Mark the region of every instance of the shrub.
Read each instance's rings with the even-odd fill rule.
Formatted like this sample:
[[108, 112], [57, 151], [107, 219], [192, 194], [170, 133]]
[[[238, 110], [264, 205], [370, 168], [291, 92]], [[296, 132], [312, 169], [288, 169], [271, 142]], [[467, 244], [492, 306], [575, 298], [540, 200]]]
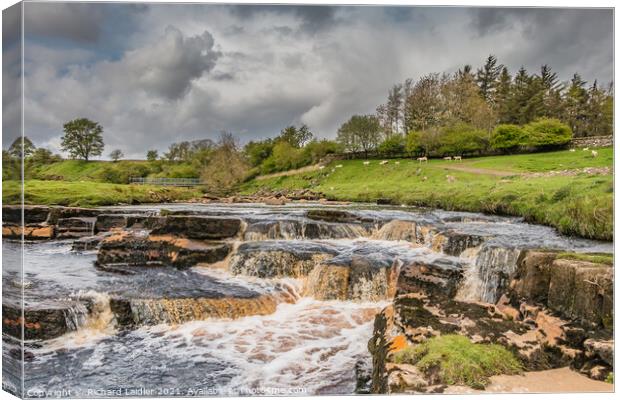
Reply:
[[442, 383], [450, 385], [466, 385], [478, 389], [483, 389], [489, 382], [489, 377], [500, 374], [513, 374], [521, 372], [523, 367], [513, 354], [503, 346], [495, 344], [474, 344], [467, 337], [459, 335], [442, 335], [428, 340], [416, 346], [403, 349], [396, 353], [394, 357], [396, 362], [414, 364], [424, 373], [436, 372]]
[[304, 156], [304, 160], [309, 163], [317, 163], [327, 155], [330, 154], [337, 154], [343, 152], [343, 146], [337, 142], [324, 139], [322, 140], [314, 140], [308, 143], [303, 149]]
[[387, 138], [378, 146], [378, 150], [380, 154], [387, 155], [400, 155], [404, 153], [406, 144], [403, 136], [397, 134]]
[[490, 144], [493, 149], [509, 153], [514, 151], [527, 142], [524, 130], [520, 126], [509, 124], [500, 124], [494, 130], [491, 139]]
[[525, 144], [529, 146], [543, 148], [552, 148], [564, 145], [570, 142], [572, 137], [572, 132], [569, 126], [556, 119], [542, 118], [528, 124], [523, 128], [526, 135], [526, 139]]
[[444, 127], [440, 130], [439, 139], [439, 147], [438, 152], [443, 155], [456, 155], [469, 154], [482, 151], [486, 146], [486, 133], [483, 131], [463, 122], [460, 122]]
[[412, 131], [407, 134], [406, 138], [405, 151], [411, 155], [416, 155], [421, 154], [424, 150], [421, 143], [421, 132]]

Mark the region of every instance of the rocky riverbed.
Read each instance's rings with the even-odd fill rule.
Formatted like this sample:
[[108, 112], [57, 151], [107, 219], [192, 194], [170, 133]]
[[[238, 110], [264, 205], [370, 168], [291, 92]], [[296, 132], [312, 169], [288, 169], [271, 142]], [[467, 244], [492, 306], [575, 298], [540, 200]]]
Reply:
[[[454, 390], [432, 374], [420, 371], [413, 365], [397, 363], [394, 355], [400, 350], [444, 334], [460, 334], [477, 343], [497, 343], [513, 352], [528, 372], [568, 367], [589, 379], [606, 380], [613, 368], [612, 302], [613, 266], [563, 253], [612, 253], [612, 244], [560, 236], [550, 228], [523, 223], [519, 219], [398, 207], [344, 206], [306, 203], [268, 206], [247, 204], [178, 204], [91, 209], [27, 206], [22, 217], [19, 207], [3, 207], [3, 348], [5, 385], [19, 394], [22, 356], [18, 339], [24, 332], [25, 394], [31, 397], [70, 390], [69, 397], [85, 397], [117, 395], [173, 396], [229, 394], [318, 394], [439, 392]], [[27, 242], [13, 241], [23, 236]]]

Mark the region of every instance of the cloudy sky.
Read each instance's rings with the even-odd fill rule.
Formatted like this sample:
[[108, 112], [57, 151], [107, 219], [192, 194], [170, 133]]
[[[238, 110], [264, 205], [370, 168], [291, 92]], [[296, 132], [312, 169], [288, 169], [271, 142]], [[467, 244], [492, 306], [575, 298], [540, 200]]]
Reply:
[[[588, 81], [610, 82], [613, 77], [613, 11], [596, 9], [515, 9], [412, 7], [360, 7], [152, 4], [104, 4], [24, 3], [25, 133], [39, 146], [58, 152], [63, 121], [83, 116], [102, 123], [107, 154], [118, 147], [130, 158], [143, 158], [147, 149], [165, 150], [172, 141], [215, 138], [222, 129], [238, 134], [242, 142], [276, 135], [285, 125], [306, 123], [318, 137], [334, 137], [338, 127], [354, 113], [371, 113], [383, 101], [390, 86], [409, 77], [416, 79], [429, 72], [452, 72], [465, 64], [480, 65], [488, 54], [494, 54], [513, 71], [523, 65], [532, 72], [547, 63], [566, 81], [577, 71]], [[15, 77], [19, 72], [18, 29], [4, 13], [4, 143], [19, 134], [19, 93]]]

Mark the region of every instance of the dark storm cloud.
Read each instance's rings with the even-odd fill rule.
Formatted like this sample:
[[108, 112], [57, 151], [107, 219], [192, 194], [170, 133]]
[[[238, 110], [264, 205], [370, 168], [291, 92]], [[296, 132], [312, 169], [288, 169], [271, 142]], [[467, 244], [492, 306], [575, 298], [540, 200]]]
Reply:
[[340, 7], [332, 6], [293, 6], [285, 5], [281, 6], [275, 5], [235, 5], [230, 7], [233, 14], [245, 19], [253, 18], [258, 14], [272, 13], [275, 14], [287, 14], [295, 16], [301, 20], [300, 30], [306, 33], [313, 34], [319, 31], [331, 28], [336, 21], [335, 13]]
[[[611, 10], [505, 9], [443, 7], [311, 6], [171, 4], [151, 4], [140, 9], [130, 4], [96, 4], [93, 15], [85, 16], [94, 32], [85, 33], [83, 24], [61, 18], [57, 9], [47, 26], [40, 16], [28, 17], [39, 21], [38, 34], [26, 35], [26, 130], [35, 143], [58, 152], [60, 132], [64, 121], [84, 115], [103, 124], [106, 149], [119, 148], [129, 157], [143, 157], [147, 148], [163, 151], [173, 141], [206, 138], [215, 139], [221, 130], [233, 131], [244, 141], [276, 135], [285, 125], [306, 123], [318, 137], [334, 137], [339, 126], [353, 114], [371, 113], [383, 102], [392, 84], [434, 72], [453, 72], [467, 63], [478, 68], [489, 54], [493, 54], [514, 73], [523, 64], [532, 74], [543, 64], [550, 64], [562, 80], [568, 80], [576, 70], [590, 83], [596, 77], [603, 83], [611, 81], [613, 73], [613, 14]], [[19, 117], [19, 96], [12, 95], [6, 105]], [[76, 18], [85, 12], [79, 9], [70, 9]], [[55, 35], [52, 39], [42, 35], [46, 32]], [[53, 3], [67, 11], [62, 3]], [[59, 27], [65, 22], [72, 27]]]
[[101, 32], [106, 10], [105, 6], [98, 4], [76, 3], [25, 3], [24, 23], [28, 34], [49, 38], [54, 37], [72, 40], [71, 41], [92, 43], [98, 40]]

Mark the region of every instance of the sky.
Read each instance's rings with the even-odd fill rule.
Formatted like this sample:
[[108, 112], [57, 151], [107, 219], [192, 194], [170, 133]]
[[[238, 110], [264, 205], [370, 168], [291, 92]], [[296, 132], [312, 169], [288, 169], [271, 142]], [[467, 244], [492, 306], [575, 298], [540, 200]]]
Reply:
[[[276, 136], [284, 126], [306, 123], [317, 138], [334, 138], [339, 126], [354, 114], [373, 113], [393, 84], [434, 72], [453, 72], [467, 63], [478, 68], [491, 53], [513, 72], [523, 65], [532, 73], [548, 63], [563, 81], [578, 71], [586, 81], [612, 82], [613, 76], [613, 11], [609, 9], [576, 9], [356, 6], [311, 6], [95, 3], [28, 3], [24, 3], [24, 132], [36, 145], [59, 153], [63, 122], [84, 116], [103, 125], [105, 147], [103, 159], [114, 149], [121, 149], [127, 158], [143, 158], [149, 148], [164, 152], [171, 142], [218, 137], [223, 130], [236, 134], [242, 142]], [[20, 98], [19, 93], [20, 38], [15, 11], [8, 10], [3, 16], [3, 127], [4, 149], [19, 135]]]

